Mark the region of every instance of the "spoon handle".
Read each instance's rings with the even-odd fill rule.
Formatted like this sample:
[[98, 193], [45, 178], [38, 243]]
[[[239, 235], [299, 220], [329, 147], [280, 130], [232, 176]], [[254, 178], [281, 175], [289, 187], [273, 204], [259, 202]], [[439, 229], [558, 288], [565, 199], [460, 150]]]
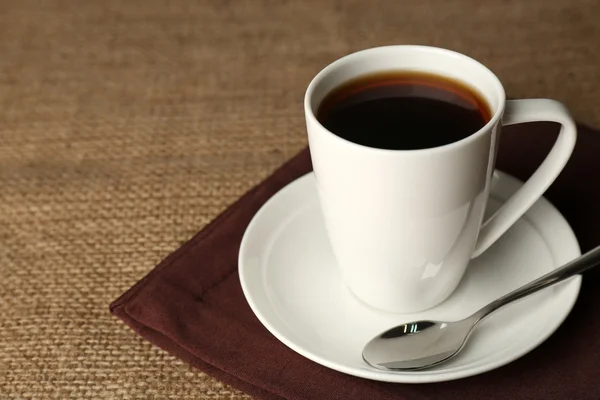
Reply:
[[470, 318], [474, 318], [477, 322], [498, 309], [510, 303], [553, 285], [593, 267], [600, 265], [600, 245], [583, 255], [559, 268], [515, 290], [492, 302], [478, 311]]

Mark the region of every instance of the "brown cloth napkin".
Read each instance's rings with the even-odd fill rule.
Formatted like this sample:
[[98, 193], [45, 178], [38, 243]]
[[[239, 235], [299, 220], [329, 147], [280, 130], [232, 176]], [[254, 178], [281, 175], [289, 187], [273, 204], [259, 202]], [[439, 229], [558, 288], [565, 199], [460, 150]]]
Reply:
[[[481, 375], [454, 381], [432, 384], [388, 384], [357, 378], [328, 369], [306, 359], [283, 345], [264, 328], [247, 305], [240, 286], [237, 270], [237, 259], [240, 240], [249, 221], [266, 200], [289, 182], [311, 170], [309, 153], [305, 149], [262, 183], [247, 193], [183, 246], [169, 256], [145, 277], [111, 305], [111, 311], [147, 340], [220, 380], [262, 399], [479, 399], [600, 399], [600, 293], [596, 288], [600, 282], [600, 268], [585, 273], [581, 294], [574, 309], [560, 329], [539, 347], [511, 364]], [[573, 157], [546, 195], [560, 210], [572, 226], [584, 251], [600, 243], [600, 180], [596, 174], [600, 169], [600, 133], [582, 126]], [[527, 179], [545, 156], [556, 138], [557, 125], [546, 123], [533, 123], [504, 128], [497, 167], [521, 179]]]

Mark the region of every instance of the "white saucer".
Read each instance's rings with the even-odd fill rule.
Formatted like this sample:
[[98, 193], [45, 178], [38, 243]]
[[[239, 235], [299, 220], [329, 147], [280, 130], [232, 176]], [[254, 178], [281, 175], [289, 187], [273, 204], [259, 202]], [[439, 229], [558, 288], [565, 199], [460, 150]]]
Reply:
[[[581, 281], [578, 276], [500, 310], [479, 325], [465, 349], [453, 360], [427, 370], [411, 372], [390, 372], [377, 370], [367, 365], [361, 358], [362, 347], [375, 335], [401, 323], [422, 319], [457, 320], [467, 316], [489, 302], [580, 255], [578, 243], [569, 225], [559, 212], [543, 198], [491, 248], [471, 264], [459, 287], [446, 302], [430, 310], [413, 314], [394, 314], [377, 311], [357, 300], [342, 284], [327, 237], [315, 187], [314, 175], [310, 173], [291, 183], [270, 199], [253, 218], [243, 237], [239, 257], [239, 275], [246, 299], [258, 318], [273, 335], [293, 350], [313, 361], [344, 373], [380, 381], [414, 383], [445, 381], [479, 374], [507, 364], [535, 348], [553, 333], [568, 315], [578, 295]], [[496, 171], [488, 208], [493, 211], [523, 183], [503, 173]]]

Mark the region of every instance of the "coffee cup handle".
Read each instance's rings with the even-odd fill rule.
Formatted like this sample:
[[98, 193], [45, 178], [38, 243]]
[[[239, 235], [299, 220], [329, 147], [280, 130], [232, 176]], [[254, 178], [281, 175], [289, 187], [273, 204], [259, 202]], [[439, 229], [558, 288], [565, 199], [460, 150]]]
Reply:
[[526, 99], [522, 100], [510, 100], [506, 102], [506, 108], [501, 125], [510, 125], [520, 123], [539, 121], [545, 121], [556, 122], [562, 125], [558, 138], [548, 155], [535, 172], [513, 196], [493, 215], [482, 225], [472, 257], [474, 258], [482, 254], [486, 250], [520, 218], [543, 194], [561, 172], [571, 155], [576, 141], [577, 134], [576, 125], [565, 106], [556, 101], [548, 99]]

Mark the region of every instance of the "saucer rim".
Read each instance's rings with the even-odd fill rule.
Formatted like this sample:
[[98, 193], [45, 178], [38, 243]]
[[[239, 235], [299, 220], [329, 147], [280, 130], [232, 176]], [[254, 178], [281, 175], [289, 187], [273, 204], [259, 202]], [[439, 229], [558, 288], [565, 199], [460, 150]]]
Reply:
[[[565, 297], [570, 295], [567, 305], [563, 303], [562, 314], [554, 319], [554, 325], [531, 341], [532, 345], [511, 353], [512, 345], [494, 354], [495, 359], [491, 362], [486, 361], [489, 357], [480, 360], [473, 366], [455, 371], [429, 369], [420, 371], [388, 371], [375, 369], [367, 365], [363, 367], [349, 366], [323, 357], [305, 348], [288, 338], [269, 322], [269, 318], [264, 316], [252, 295], [252, 290], [248, 287], [244, 265], [245, 256], [248, 251], [248, 243], [255, 226], [265, 213], [269, 212], [271, 204], [277, 201], [279, 196], [290, 190], [304, 180], [314, 178], [314, 172], [311, 171], [287, 184], [265, 202], [256, 213], [246, 228], [240, 246], [238, 256], [238, 267], [239, 277], [243, 293], [251, 309], [261, 323], [272, 335], [289, 348], [304, 357], [330, 369], [350, 375], [371, 380], [393, 383], [428, 383], [449, 381], [477, 375], [502, 367], [520, 358], [539, 346], [555, 333], [571, 312], [578, 298], [581, 286], [581, 275], [577, 275], [564, 282], [562, 290], [568, 290], [572, 293], [565, 293]], [[554, 214], [563, 226], [561, 230], [568, 239], [564, 238], [561, 244], [561, 254], [569, 253], [571, 258], [575, 258], [581, 255], [580, 247], [576, 237], [569, 223], [553, 204], [543, 196], [536, 203], [537, 207], [542, 207]], [[494, 170], [494, 178], [510, 186], [523, 185], [522, 181], [505, 172]], [[527, 222], [539, 232], [553, 259], [557, 259], [545, 236], [541, 234], [539, 227], [531, 218], [527, 218]], [[501, 196], [494, 196], [490, 192], [490, 196], [505, 201]], [[533, 207], [523, 217], [527, 217]]]

